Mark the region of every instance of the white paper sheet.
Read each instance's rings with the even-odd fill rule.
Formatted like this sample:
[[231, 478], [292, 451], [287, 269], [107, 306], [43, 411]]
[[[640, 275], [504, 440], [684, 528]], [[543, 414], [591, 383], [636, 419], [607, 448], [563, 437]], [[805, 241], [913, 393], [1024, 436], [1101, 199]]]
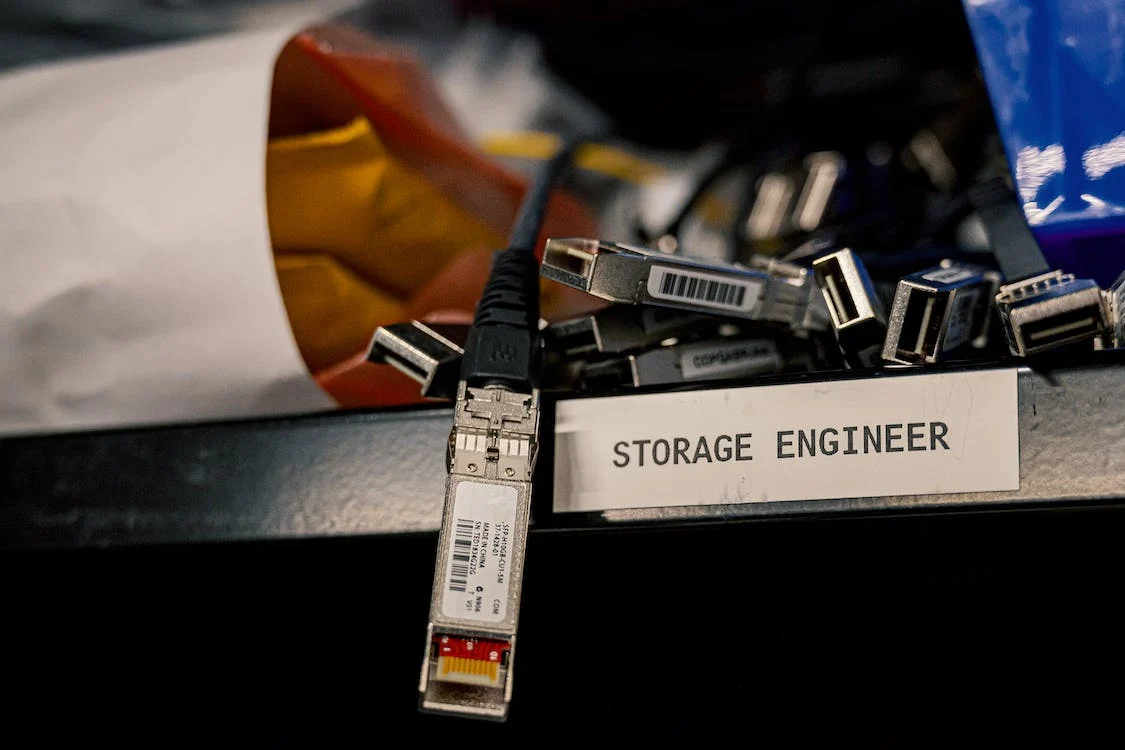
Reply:
[[154, 50], [29, 69], [0, 77], [0, 434], [312, 411], [332, 404], [309, 377], [290, 333], [273, 266], [265, 212], [264, 163], [272, 62], [293, 29], [227, 36]]

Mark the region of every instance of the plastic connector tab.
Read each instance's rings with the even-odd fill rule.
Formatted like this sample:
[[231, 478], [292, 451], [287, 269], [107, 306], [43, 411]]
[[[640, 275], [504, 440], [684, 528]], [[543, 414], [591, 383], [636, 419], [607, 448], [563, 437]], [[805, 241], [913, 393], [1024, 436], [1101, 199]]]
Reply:
[[886, 319], [883, 307], [875, 291], [874, 286], [861, 260], [849, 249], [843, 249], [818, 257], [812, 264], [815, 276], [824, 298], [838, 342], [848, 364], [854, 367], [873, 367], [880, 364], [886, 336]]
[[987, 332], [992, 301], [1000, 282], [1000, 274], [987, 268], [947, 260], [937, 267], [906, 276], [898, 282], [888, 324], [888, 329], [882, 356], [887, 361], [909, 364], [933, 363], [941, 360], [945, 353], [970, 343], [979, 348], [987, 344]]
[[1094, 341], [1105, 334], [1108, 328], [1107, 313], [1102, 292], [1095, 282], [1088, 279], [1076, 279], [1073, 275], [1054, 271], [1038, 276], [1001, 286], [996, 300], [1012, 354], [1018, 356], [1027, 356], [1059, 347], [1086, 342], [1093, 346]]

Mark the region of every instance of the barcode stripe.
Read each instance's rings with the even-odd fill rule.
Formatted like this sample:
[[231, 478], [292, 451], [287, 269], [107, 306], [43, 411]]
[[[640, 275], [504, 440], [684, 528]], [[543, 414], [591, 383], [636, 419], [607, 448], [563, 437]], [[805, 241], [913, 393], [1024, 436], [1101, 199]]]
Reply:
[[449, 582], [449, 590], [455, 592], [462, 593], [466, 592], [474, 523], [470, 520], [456, 519]]
[[747, 285], [734, 282], [728, 282], [685, 274], [675, 273], [660, 269], [663, 274], [659, 287], [661, 294], [682, 298], [686, 300], [711, 303], [726, 306], [741, 307], [746, 299]]

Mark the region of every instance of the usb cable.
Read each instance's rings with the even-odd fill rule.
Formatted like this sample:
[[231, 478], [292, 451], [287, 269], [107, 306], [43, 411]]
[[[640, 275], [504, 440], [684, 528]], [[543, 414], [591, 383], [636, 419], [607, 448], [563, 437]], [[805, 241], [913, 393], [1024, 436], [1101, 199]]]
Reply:
[[970, 200], [981, 215], [995, 256], [1006, 279], [995, 297], [1011, 353], [1017, 356], [1028, 356], [1063, 346], [1076, 345], [1093, 346], [1096, 341], [1103, 341], [1109, 327], [1108, 313], [1102, 291], [1092, 279], [1082, 279], [1050, 268], [1010, 188], [1001, 180], [993, 180], [970, 190]]
[[979, 214], [988, 234], [992, 251], [1007, 283], [1012, 283], [1047, 273], [1051, 269], [1037, 242], [1011, 189], [1002, 179], [995, 178], [975, 186], [969, 190], [969, 201]]

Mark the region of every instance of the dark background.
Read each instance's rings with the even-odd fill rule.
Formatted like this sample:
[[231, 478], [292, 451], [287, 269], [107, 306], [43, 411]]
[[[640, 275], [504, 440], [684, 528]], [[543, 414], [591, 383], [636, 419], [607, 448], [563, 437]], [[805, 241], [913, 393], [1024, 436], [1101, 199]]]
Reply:
[[837, 149], [846, 134], [866, 143], [877, 139], [898, 140], [901, 129], [918, 127], [918, 119], [963, 98], [965, 86], [975, 85], [976, 58], [967, 23], [959, 0], [856, 0], [799, 0], [792, 2], [689, 0], [570, 0], [464, 0], [458, 4], [467, 11], [483, 12], [539, 38], [549, 66], [612, 117], [618, 134], [639, 143], [693, 148], [710, 137], [754, 146], [798, 141], [811, 145], [827, 136]]
[[[1121, 743], [1122, 533], [1125, 510], [1102, 508], [920, 517], [746, 522], [682, 528], [534, 532], [530, 539], [511, 719], [504, 726], [419, 715], [415, 707], [437, 535], [3, 553], [5, 724], [9, 747], [49, 745], [61, 737], [94, 745], [108, 737], [130, 746], [318, 747], [429, 744], [438, 739], [479, 747], [625, 740], [772, 747], [1119, 747]], [[835, 3], [805, 0], [785, 3], [611, 2], [461, 2], [462, 8], [488, 13], [540, 36], [550, 66], [614, 117], [622, 136], [648, 144], [692, 146], [715, 136], [753, 145], [791, 139], [815, 149], [818, 132], [899, 143], [932, 114], [956, 103], [975, 82], [973, 51], [956, 1]], [[83, 52], [177, 36], [182, 32], [117, 33], [125, 24], [36, 17], [32, 31], [2, 30], [26, 41], [42, 35]]]
[[243, 746], [301, 747], [425, 743], [440, 737], [475, 744], [602, 740], [679, 741], [774, 747], [1120, 746], [1122, 581], [1119, 545], [1122, 508], [902, 518], [757, 522], [674, 529], [535, 532], [529, 545], [513, 703], [507, 726], [419, 715], [415, 703], [437, 537], [426, 535], [6, 555], [8, 729], [44, 741], [65, 733], [141, 746], [212, 744], [222, 737]]

